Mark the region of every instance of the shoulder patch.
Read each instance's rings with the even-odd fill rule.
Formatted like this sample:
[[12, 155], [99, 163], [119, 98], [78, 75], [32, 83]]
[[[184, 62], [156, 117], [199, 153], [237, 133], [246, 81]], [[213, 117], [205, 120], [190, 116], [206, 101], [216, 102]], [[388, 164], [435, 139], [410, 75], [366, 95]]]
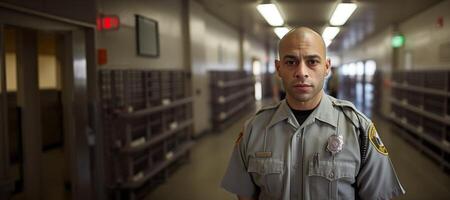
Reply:
[[371, 143], [375, 148], [378, 152], [386, 156], [388, 155], [388, 153], [387, 149], [382, 142], [379, 136], [373, 123], [372, 123], [369, 128], [369, 139]]

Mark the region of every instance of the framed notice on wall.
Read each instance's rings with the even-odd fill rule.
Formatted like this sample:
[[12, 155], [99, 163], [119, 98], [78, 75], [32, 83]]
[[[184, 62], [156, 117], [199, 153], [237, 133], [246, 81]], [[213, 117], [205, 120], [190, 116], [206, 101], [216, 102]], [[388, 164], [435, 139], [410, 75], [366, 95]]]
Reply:
[[145, 17], [140, 15], [135, 15], [136, 27], [137, 54], [142, 56], [157, 57], [159, 56], [159, 38], [158, 25], [157, 21]]

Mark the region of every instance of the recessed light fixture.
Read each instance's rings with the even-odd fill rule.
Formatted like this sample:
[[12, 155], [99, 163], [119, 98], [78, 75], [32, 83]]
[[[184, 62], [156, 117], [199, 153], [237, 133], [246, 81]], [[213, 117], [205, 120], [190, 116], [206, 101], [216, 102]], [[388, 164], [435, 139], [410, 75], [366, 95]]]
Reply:
[[325, 28], [322, 34], [323, 39], [325, 40], [323, 41], [327, 41], [327, 40], [331, 41], [335, 38], [338, 33], [339, 33], [340, 29], [339, 27], [330, 27], [330, 26]]
[[354, 3], [339, 3], [334, 12], [330, 20], [330, 24], [334, 26], [339, 26], [344, 25], [349, 18], [355, 10], [357, 7], [358, 6]]
[[279, 10], [277, 7], [274, 3], [262, 3], [257, 6], [257, 9], [267, 22], [268, 23], [272, 26], [282, 26], [284, 23], [284, 19], [283, 19]]
[[286, 34], [288, 33], [290, 29], [286, 27], [278, 27], [274, 28], [274, 31], [275, 33], [278, 37], [280, 39]]
[[324, 40], [326, 48], [327, 47], [332, 43], [332, 40]]

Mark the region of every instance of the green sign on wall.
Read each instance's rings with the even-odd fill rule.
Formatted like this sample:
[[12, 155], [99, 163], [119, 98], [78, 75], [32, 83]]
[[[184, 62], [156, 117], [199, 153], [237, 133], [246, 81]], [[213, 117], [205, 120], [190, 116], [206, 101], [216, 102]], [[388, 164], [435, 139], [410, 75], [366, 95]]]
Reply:
[[405, 42], [405, 37], [402, 35], [397, 34], [399, 35], [394, 35], [392, 38], [391, 44], [393, 48], [397, 48], [403, 46]]

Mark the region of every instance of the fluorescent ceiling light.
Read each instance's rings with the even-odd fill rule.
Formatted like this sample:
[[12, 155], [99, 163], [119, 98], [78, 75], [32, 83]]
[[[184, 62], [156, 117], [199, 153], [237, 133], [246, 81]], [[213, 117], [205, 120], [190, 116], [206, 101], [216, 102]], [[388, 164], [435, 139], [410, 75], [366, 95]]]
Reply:
[[284, 20], [281, 15], [276, 5], [274, 4], [261, 4], [257, 6], [257, 9], [259, 12], [264, 18], [271, 26], [280, 26], [284, 24]]
[[274, 31], [275, 33], [278, 37], [280, 40], [287, 32], [288, 34], [289, 30], [287, 27], [278, 27], [274, 28]]
[[358, 6], [354, 3], [339, 3], [334, 12], [330, 20], [330, 24], [334, 26], [340, 26], [344, 24], [345, 24], [348, 19], [352, 14], [356, 8]]
[[324, 40], [326, 47], [328, 47], [332, 42], [332, 40]]
[[334, 39], [339, 32], [340, 31], [339, 27], [326, 27], [323, 32], [322, 35], [322, 36], [324, 40], [325, 41], [330, 40], [330, 41]]

